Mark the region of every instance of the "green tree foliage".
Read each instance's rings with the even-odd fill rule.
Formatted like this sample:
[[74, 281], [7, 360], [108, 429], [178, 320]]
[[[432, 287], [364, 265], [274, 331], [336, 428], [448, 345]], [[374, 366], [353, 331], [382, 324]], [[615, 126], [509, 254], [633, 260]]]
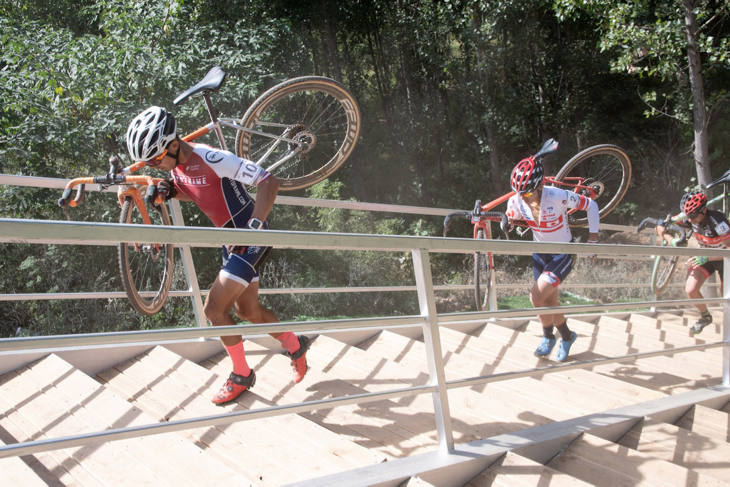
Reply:
[[693, 141], [698, 180], [703, 187], [712, 180], [708, 144], [709, 140], [707, 106], [713, 107], [727, 100], [727, 72], [730, 67], [730, 40], [728, 36], [729, 2], [712, 0], [614, 1], [593, 1], [557, 0], [556, 4], [560, 17], [589, 15], [597, 21], [602, 33], [600, 45], [603, 50], [617, 49], [617, 54], [611, 65], [614, 72], [626, 72], [643, 77], [656, 78], [656, 82], [640, 85], [640, 93], [647, 106], [647, 115], [671, 116], [694, 132]]
[[[559, 140], [562, 148], [548, 163], [553, 174], [576, 152], [594, 144], [614, 143], [628, 150], [635, 168], [634, 181], [624, 202], [607, 220], [620, 223], [673, 210], [695, 169], [687, 149], [694, 139], [686, 124], [691, 106], [677, 2], [607, 2], [604, 10], [599, 2], [528, 0], [315, 0], [308, 2], [285, 0], [88, 0], [76, 1], [0, 0], [0, 172], [30, 176], [70, 177], [107, 172], [107, 158], [114, 153], [128, 162], [123, 140], [128, 122], [142, 109], [154, 104], [174, 110], [182, 131], [190, 131], [206, 123], [207, 113], [198, 99], [173, 108], [173, 98], [200, 79], [214, 64], [224, 66], [229, 78], [213, 102], [222, 116], [239, 117], [258, 95], [279, 81], [296, 76], [323, 75], [342, 81], [354, 94], [363, 112], [363, 128], [355, 152], [330, 180], [295, 194], [301, 196], [448, 208], [471, 208], [475, 199], [487, 202], [508, 190], [507, 177], [516, 162], [534, 153], [549, 136]], [[113, 250], [89, 247], [2, 245], [1, 293], [120, 290]], [[413, 285], [410, 256], [376, 253], [275, 251], [263, 272], [263, 287]], [[19, 328], [41, 333], [83, 331], [81, 315], [95, 322], [98, 329], [134, 329], [192, 324], [188, 300], [171, 299], [162, 314], [144, 321], [122, 300], [2, 302], [0, 314], [4, 337]], [[696, 12], [710, 117], [710, 160], [720, 168], [730, 151], [726, 130], [727, 50], [726, 2], [701, 1]], [[440, 218], [277, 206], [273, 215], [273, 228], [312, 231], [440, 235]], [[413, 293], [265, 297], [281, 317], [417, 312]], [[59, 191], [0, 187], [0, 216], [16, 218], [65, 219], [55, 203]], [[72, 218], [91, 221], [117, 221], [118, 212], [113, 194], [90, 194]], [[471, 259], [450, 255], [432, 257], [438, 282], [466, 283]], [[201, 286], [207, 287], [217, 272], [221, 257], [214, 249], [193, 250]], [[183, 205], [186, 225], [211, 225], [192, 205]], [[648, 104], [672, 117], [644, 117]], [[469, 237], [470, 228], [456, 226], [454, 236]]]

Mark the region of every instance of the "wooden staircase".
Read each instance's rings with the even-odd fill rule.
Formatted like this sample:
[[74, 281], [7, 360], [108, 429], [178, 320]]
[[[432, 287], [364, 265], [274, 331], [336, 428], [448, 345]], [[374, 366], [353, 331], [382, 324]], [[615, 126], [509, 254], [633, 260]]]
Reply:
[[[393, 485], [571, 485], [730, 485], [730, 389], [721, 387], [723, 350], [711, 349], [561, 371], [449, 390], [449, 404], [457, 455], [448, 465], [440, 465], [433, 400], [429, 394], [253, 420], [0, 459], [0, 485]], [[230, 373], [230, 362], [224, 351], [197, 364], [160, 345], [90, 377], [54, 353], [0, 377], [0, 445], [249, 410], [429, 384], [425, 345], [418, 328], [396, 328], [375, 333], [363, 341], [362, 334], [336, 333], [316, 336], [307, 357], [310, 368], [302, 384], [292, 383], [289, 361], [268, 339], [246, 341], [246, 356], [257, 373], [257, 384], [232, 405], [218, 408], [209, 401]], [[720, 341], [721, 312], [714, 309], [715, 323], [694, 337], [688, 327], [698, 318], [696, 312], [578, 316], [568, 321], [578, 337], [567, 363]], [[538, 321], [499, 320], [473, 329], [440, 327], [446, 381], [557, 365], [553, 358], [539, 359], [532, 355], [540, 339]], [[713, 400], [694, 405], [677, 399], [709, 389]], [[601, 421], [602, 416], [623, 418], [611, 424]], [[659, 406], [672, 399], [665, 411]]]

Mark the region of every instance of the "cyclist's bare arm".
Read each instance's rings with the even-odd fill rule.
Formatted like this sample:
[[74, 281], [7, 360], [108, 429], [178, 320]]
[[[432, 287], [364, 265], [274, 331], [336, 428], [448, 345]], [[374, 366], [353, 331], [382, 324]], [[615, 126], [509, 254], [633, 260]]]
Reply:
[[252, 220], [253, 218], [263, 221], [267, 218], [269, 213], [273, 207], [278, 191], [280, 184], [277, 178], [271, 175], [257, 185], [256, 198], [254, 209], [251, 215]]
[[182, 192], [181, 191], [177, 191], [176, 195], [173, 198], [183, 202], [189, 202], [193, 201], [192, 199]]

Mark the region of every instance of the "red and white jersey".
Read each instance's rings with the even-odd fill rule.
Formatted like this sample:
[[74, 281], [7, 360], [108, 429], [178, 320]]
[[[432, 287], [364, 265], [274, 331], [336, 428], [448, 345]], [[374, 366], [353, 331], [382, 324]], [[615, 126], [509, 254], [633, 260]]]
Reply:
[[185, 165], [179, 165], [171, 171], [177, 189], [190, 198], [217, 227], [222, 227], [230, 221], [234, 228], [246, 228], [255, 203], [243, 185], [256, 186], [271, 175], [266, 170], [251, 161], [240, 158], [231, 152], [213, 148], [203, 144], [191, 144], [195, 148]]
[[567, 212], [571, 209], [583, 210], [587, 211], [589, 226], [589, 232], [597, 234], [599, 225], [599, 209], [597, 204], [591, 199], [573, 192], [547, 186], [542, 189], [539, 221], [535, 221], [533, 214], [528, 204], [524, 202], [519, 195], [513, 195], [508, 201], [507, 207], [508, 215], [511, 209], [517, 216], [512, 219], [524, 219], [532, 230], [534, 240], [539, 241], [564, 243], [572, 241], [572, 236], [569, 226]]

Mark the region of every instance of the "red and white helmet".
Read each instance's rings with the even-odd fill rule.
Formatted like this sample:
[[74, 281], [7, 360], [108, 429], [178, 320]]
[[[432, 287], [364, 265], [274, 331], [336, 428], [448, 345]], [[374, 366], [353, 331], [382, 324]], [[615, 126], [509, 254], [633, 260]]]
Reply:
[[176, 137], [176, 122], [174, 116], [161, 107], [153, 106], [139, 114], [130, 124], [126, 136], [128, 149], [133, 161], [150, 161], [159, 156]]
[[537, 190], [543, 182], [544, 176], [544, 171], [542, 163], [533, 157], [530, 157], [519, 162], [513, 170], [510, 179], [512, 188], [516, 193], [520, 194]]
[[691, 191], [683, 196], [680, 203], [680, 210], [686, 215], [695, 214], [701, 211], [706, 207], [707, 201], [707, 196], [703, 193], [699, 191]]

